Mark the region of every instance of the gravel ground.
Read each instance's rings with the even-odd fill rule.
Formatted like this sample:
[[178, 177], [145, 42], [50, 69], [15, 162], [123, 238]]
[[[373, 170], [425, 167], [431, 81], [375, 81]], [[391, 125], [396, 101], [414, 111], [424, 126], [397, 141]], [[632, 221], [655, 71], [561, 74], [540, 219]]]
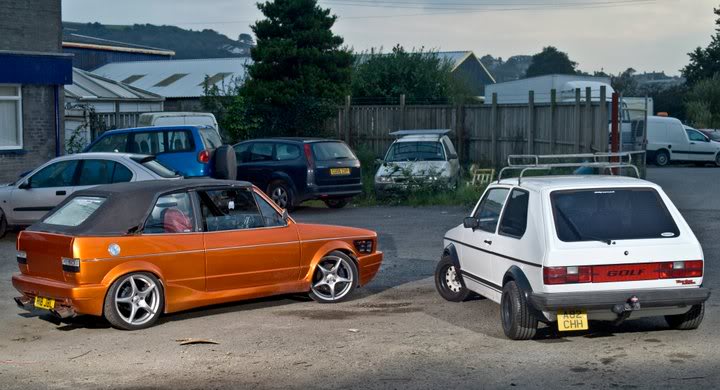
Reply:
[[[0, 348], [0, 388], [149, 388], [177, 389], [294, 388], [415, 388], [582, 387], [595, 388], [720, 387], [720, 300], [714, 295], [708, 303], [705, 320], [699, 331], [670, 331], [661, 319], [644, 319], [628, 322], [617, 328], [602, 325], [588, 332], [559, 336], [549, 329], [542, 329], [536, 341], [516, 342], [505, 339], [500, 326], [498, 305], [481, 299], [456, 304], [443, 301], [435, 291], [431, 276], [442, 248], [443, 232], [461, 222], [466, 210], [449, 207], [407, 208], [375, 208], [336, 210], [305, 208], [293, 214], [298, 220], [363, 227], [377, 230], [386, 259], [377, 278], [347, 302], [335, 305], [319, 305], [300, 296], [288, 296], [220, 306], [165, 316], [156, 327], [129, 333], [115, 330], [99, 319], [83, 317], [57, 325], [48, 316], [24, 313], [10, 300], [16, 294], [9, 281], [16, 270], [13, 235], [0, 240]], [[661, 184], [676, 202], [703, 244], [706, 257], [706, 285], [717, 290], [720, 254], [720, 211], [718, 171], [711, 168], [649, 169], [649, 178]], [[213, 339], [220, 344], [180, 346], [175, 340], [189, 337]]]

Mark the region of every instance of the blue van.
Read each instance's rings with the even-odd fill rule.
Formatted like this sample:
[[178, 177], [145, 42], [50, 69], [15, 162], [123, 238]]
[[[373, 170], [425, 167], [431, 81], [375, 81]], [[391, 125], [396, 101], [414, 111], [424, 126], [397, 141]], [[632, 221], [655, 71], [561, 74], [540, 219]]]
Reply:
[[211, 127], [195, 126], [173, 126], [163, 127], [152, 127], [132, 128], [107, 131], [87, 147], [83, 152], [115, 152], [154, 155], [159, 162], [186, 177], [196, 177], [205, 176], [218, 177], [216, 170], [222, 162], [215, 155], [216, 150], [222, 146], [222, 141], [217, 131]]

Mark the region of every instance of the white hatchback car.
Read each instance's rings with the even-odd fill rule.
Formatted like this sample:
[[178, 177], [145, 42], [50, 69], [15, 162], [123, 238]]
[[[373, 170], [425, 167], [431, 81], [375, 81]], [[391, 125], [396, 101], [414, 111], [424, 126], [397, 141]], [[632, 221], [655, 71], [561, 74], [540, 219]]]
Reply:
[[[703, 286], [704, 257], [701, 246], [683, 217], [660, 187], [644, 180], [618, 176], [554, 176], [524, 177], [503, 179], [490, 185], [469, 217], [459, 226], [446, 233], [442, 258], [436, 269], [435, 282], [440, 295], [450, 301], [463, 301], [472, 291], [501, 305], [501, 322], [505, 335], [512, 339], [530, 339], [535, 335], [539, 322], [556, 323], [560, 331], [588, 330], [588, 320], [604, 320], [619, 323], [626, 319], [653, 316], [664, 316], [670, 326], [679, 329], [694, 329], [700, 325], [704, 314], [704, 304], [711, 292]], [[615, 162], [604, 167], [628, 167]], [[588, 163], [589, 167], [600, 168], [602, 163]], [[535, 164], [526, 167], [537, 170], [542, 166]]]

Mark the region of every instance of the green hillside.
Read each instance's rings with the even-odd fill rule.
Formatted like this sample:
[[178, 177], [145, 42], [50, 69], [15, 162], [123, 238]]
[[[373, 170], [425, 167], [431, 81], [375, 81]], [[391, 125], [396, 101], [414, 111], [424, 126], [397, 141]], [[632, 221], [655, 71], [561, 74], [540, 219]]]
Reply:
[[207, 58], [236, 57], [249, 55], [249, 50], [252, 46], [252, 38], [246, 34], [241, 34], [241, 40], [234, 40], [213, 30], [208, 29], [199, 31], [183, 29], [175, 26], [158, 26], [149, 24], [121, 25], [105, 25], [98, 23], [85, 23], [63, 22], [63, 31], [66, 38], [71, 39], [73, 34], [81, 35], [139, 45], [172, 50], [176, 52], [176, 59]]

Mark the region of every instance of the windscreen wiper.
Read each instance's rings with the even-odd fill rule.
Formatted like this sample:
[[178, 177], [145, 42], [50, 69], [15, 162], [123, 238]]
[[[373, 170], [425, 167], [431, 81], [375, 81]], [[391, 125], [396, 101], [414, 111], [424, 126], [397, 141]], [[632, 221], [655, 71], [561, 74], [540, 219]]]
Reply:
[[604, 243], [608, 245], [612, 245], [612, 239], [600, 238], [582, 234], [577, 226], [560, 208], [556, 207], [558, 214], [566, 221], [578, 238], [582, 241], [596, 241]]

